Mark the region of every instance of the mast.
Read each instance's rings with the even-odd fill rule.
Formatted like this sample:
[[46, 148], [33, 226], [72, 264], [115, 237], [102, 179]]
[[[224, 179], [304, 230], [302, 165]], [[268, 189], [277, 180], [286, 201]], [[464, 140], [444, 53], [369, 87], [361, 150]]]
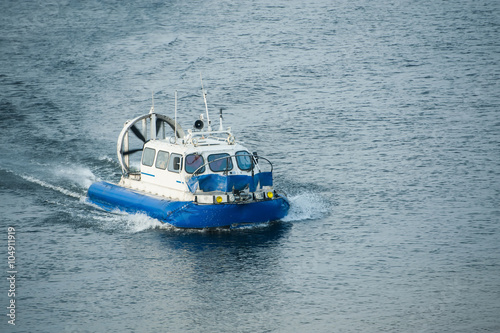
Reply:
[[149, 113], [151, 114], [150, 123], [150, 138], [151, 140], [155, 140], [157, 135], [156, 128], [156, 115], [154, 112], [154, 90], [152, 93], [152, 105]]
[[174, 133], [175, 142], [176, 144], [177, 136], [177, 90], [175, 90], [175, 101], [174, 120], [175, 124]]
[[223, 126], [222, 122], [223, 118], [222, 114], [223, 108], [220, 108], [219, 123], [219, 131], [223, 131]]
[[208, 126], [208, 130], [211, 131], [211, 123], [209, 117], [207, 102], [206, 98], [206, 94], [203, 86], [202, 75], [200, 72], [200, 77], [202, 89], [203, 97], [205, 105], [207, 118]]

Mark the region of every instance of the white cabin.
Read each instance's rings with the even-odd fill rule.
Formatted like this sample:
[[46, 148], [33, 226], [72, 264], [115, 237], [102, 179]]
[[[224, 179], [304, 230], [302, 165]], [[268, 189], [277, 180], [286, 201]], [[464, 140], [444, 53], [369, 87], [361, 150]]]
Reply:
[[[123, 140], [128, 138], [129, 128], [137, 135], [138, 130], [133, 128], [135, 121], [149, 119], [152, 124], [159, 120], [168, 123], [167, 117], [150, 113], [150, 117], [146, 117], [126, 123], [118, 142], [118, 154], [124, 173], [119, 185], [131, 189], [177, 201], [194, 201], [202, 204], [229, 203], [237, 201], [260, 200], [271, 199], [274, 194], [272, 187], [272, 174], [270, 182], [259, 178], [261, 171], [257, 157], [250, 153], [246, 147], [236, 141], [229, 128], [225, 130], [203, 132], [188, 130], [188, 134], [181, 137], [184, 133], [179, 125], [169, 123], [176, 131], [178, 137], [168, 137], [146, 140], [147, 131], [138, 135], [143, 137], [145, 143], [142, 150], [140, 172], [130, 172], [128, 162], [128, 155], [124, 154], [123, 147], [128, 147], [128, 143]], [[201, 178], [205, 181], [206, 187], [191, 183]], [[151, 136], [155, 137], [158, 133], [152, 132]], [[194, 126], [203, 127], [198, 122]]]

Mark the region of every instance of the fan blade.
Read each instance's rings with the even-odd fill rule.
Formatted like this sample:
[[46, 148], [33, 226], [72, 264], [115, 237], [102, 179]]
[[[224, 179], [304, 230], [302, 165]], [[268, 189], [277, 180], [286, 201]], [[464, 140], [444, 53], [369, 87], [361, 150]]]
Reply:
[[134, 149], [124, 152], [121, 153], [124, 155], [129, 155], [143, 150], [143, 148], [138, 148], [140, 149]]
[[145, 143], [147, 141], [146, 139], [138, 128], [134, 125], [133, 124], [130, 128], [135, 135], [142, 141]]
[[162, 121], [161, 119], [156, 119], [156, 135], [158, 135], [158, 133], [161, 127]]

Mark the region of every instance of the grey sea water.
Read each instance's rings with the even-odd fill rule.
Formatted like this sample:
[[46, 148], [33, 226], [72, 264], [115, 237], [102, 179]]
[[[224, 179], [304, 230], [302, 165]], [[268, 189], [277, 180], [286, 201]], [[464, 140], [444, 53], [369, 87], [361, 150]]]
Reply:
[[[500, 332], [500, 1], [424, 1], [215, 1], [4, 1], [0, 2], [0, 266], [0, 332]], [[282, 221], [231, 231], [194, 231], [173, 229], [145, 216], [104, 212], [85, 202], [86, 190], [94, 180], [119, 181], [120, 169], [115, 156], [116, 139], [124, 121], [149, 111], [153, 92], [156, 111], [173, 116], [175, 89], [179, 95], [179, 120], [186, 129], [204, 109], [199, 77], [202, 72], [211, 114], [224, 107], [225, 124], [232, 127], [238, 139], [275, 163], [275, 185], [285, 191], [293, 204], [289, 216]], [[8, 227], [15, 228], [15, 297], [8, 296]], [[15, 326], [8, 323], [9, 301], [15, 300]]]

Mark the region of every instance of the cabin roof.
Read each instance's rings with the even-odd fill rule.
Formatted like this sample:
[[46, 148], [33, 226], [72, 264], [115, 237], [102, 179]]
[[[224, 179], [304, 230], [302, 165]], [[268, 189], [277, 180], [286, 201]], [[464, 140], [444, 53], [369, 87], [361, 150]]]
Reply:
[[155, 140], [151, 140], [146, 143], [144, 147], [154, 148], [159, 150], [163, 150], [183, 154], [188, 154], [196, 152], [199, 153], [208, 152], [206, 153], [217, 152], [225, 152], [232, 153], [243, 150], [248, 151], [248, 149], [239, 143], [229, 144], [225, 141], [223, 141], [211, 138], [201, 138], [198, 140], [196, 145], [192, 143], [184, 144], [182, 143], [182, 139], [177, 139], [177, 143], [171, 143], [174, 139], [166, 138], [167, 139]]

